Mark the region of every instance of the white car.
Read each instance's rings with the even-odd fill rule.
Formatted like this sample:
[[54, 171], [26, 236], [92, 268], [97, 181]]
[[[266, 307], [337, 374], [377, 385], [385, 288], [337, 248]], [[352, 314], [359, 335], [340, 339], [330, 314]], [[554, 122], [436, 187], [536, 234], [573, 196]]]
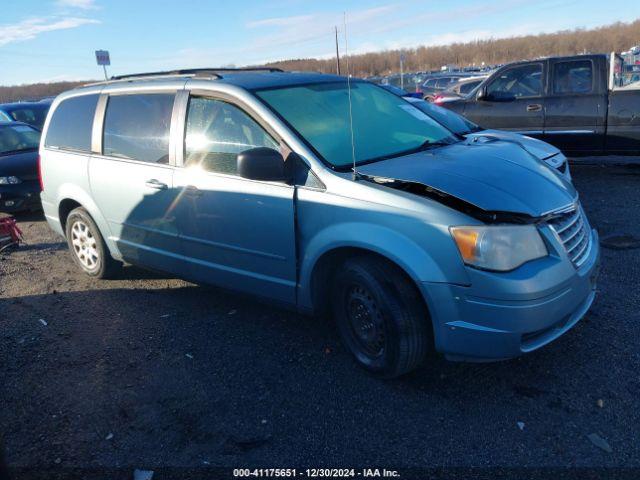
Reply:
[[498, 130], [486, 130], [457, 113], [420, 99], [406, 96], [404, 98], [417, 108], [455, 133], [475, 142], [489, 142], [498, 140], [515, 143], [532, 155], [556, 170], [567, 180], [571, 181], [569, 166], [566, 156], [557, 148], [543, 141], [527, 136], [513, 132]]

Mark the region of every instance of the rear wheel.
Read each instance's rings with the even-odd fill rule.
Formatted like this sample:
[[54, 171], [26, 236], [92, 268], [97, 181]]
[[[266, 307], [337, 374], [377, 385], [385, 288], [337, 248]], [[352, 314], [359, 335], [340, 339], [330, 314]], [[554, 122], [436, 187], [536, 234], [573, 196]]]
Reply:
[[66, 225], [66, 232], [67, 242], [74, 262], [86, 273], [91, 276], [102, 279], [111, 278], [116, 275], [122, 264], [112, 258], [96, 224], [86, 210], [82, 207], [78, 207], [70, 212], [67, 218]]
[[412, 370], [422, 363], [431, 347], [430, 319], [419, 293], [413, 284], [399, 268], [383, 259], [364, 256], [347, 260], [341, 269], [335, 275], [333, 285], [333, 314], [344, 343], [355, 357], [359, 364], [374, 374], [386, 378], [396, 377]]

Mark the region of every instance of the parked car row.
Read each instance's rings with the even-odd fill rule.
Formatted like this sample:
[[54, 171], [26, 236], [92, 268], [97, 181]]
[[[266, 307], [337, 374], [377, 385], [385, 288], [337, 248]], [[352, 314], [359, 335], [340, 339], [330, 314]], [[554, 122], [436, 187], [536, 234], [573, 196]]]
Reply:
[[484, 76], [479, 75], [451, 74], [449, 75], [442, 75], [426, 80], [422, 85], [420, 89], [423, 98], [428, 101], [434, 101], [438, 98], [443, 99], [449, 97], [453, 97], [460, 98], [462, 88], [462, 95], [471, 91], [471, 89], [479, 84]]
[[[546, 163], [542, 144], [513, 134], [485, 131], [420, 99], [403, 98], [369, 82], [323, 74], [278, 72], [271, 70], [237, 71], [185, 70], [124, 78], [76, 89], [57, 97], [45, 123], [40, 150], [41, 201], [48, 224], [66, 239], [75, 264], [89, 275], [103, 279], [115, 274], [123, 261], [196, 281], [253, 294], [307, 313], [327, 314], [336, 321], [342, 340], [359, 365], [378, 375], [390, 378], [410, 371], [425, 361], [429, 352], [438, 351], [455, 360], [481, 361], [508, 358], [539, 349], [574, 327], [594, 300], [599, 257], [598, 236], [589, 223], [567, 174]], [[456, 120], [464, 123], [468, 131], [452, 127]]]
[[465, 97], [477, 88], [484, 80], [487, 76], [477, 76], [475, 77], [463, 78], [454, 83], [446, 89], [440, 92], [436, 92], [431, 96], [424, 99], [440, 104]]
[[14, 122], [0, 122], [0, 211], [11, 212], [39, 209], [40, 205], [39, 195], [40, 191], [40, 186], [38, 178], [37, 163], [40, 135], [40, 131], [25, 123], [12, 121]]

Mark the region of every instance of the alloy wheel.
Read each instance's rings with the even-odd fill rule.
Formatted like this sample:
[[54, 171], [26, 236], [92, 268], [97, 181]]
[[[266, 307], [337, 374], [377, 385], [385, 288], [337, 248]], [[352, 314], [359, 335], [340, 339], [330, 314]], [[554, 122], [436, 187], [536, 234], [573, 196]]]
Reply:
[[71, 231], [71, 239], [74, 252], [82, 265], [88, 270], [93, 270], [98, 267], [100, 258], [97, 246], [97, 242], [88, 225], [81, 220], [76, 220], [72, 226]]

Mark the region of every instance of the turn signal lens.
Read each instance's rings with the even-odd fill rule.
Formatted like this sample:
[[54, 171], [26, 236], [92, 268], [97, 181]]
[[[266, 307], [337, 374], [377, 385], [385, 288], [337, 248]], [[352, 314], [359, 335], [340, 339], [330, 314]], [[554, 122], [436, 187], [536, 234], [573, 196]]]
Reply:
[[459, 227], [451, 228], [451, 232], [457, 244], [459, 250], [466, 264], [467, 263], [472, 263], [476, 258], [476, 247], [478, 242], [479, 232], [469, 228]]

